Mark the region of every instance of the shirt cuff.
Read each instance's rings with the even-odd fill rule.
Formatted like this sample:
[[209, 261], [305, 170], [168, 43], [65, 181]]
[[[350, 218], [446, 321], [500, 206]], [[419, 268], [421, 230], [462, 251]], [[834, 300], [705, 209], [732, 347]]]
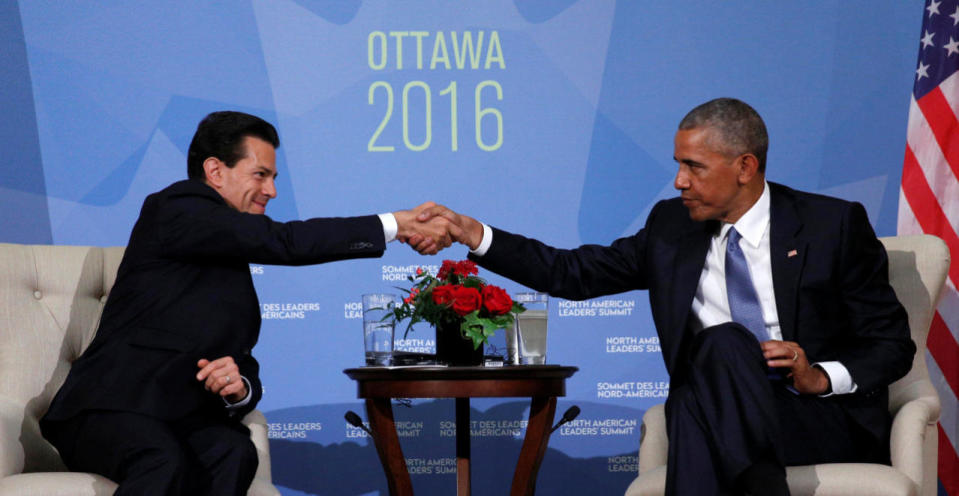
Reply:
[[836, 394], [850, 394], [855, 392], [859, 388], [852, 379], [846, 367], [837, 361], [826, 361], [812, 364], [821, 368], [827, 375], [830, 381], [832, 392], [820, 396], [826, 397]]
[[244, 376], [240, 376], [245, 385], [247, 390], [247, 394], [244, 398], [237, 402], [231, 403], [226, 397], [222, 397], [227, 409], [231, 410], [239, 408], [244, 406], [248, 404], [251, 400], [252, 394], [252, 390], [250, 382]]
[[483, 228], [483, 236], [481, 242], [475, 250], [470, 250], [470, 254], [481, 257], [485, 255], [490, 247], [492, 242], [492, 231], [490, 227], [484, 223], [482, 224]]
[[395, 240], [398, 232], [398, 225], [394, 216], [392, 213], [378, 214], [383, 226], [384, 234], [386, 243], [388, 243]]

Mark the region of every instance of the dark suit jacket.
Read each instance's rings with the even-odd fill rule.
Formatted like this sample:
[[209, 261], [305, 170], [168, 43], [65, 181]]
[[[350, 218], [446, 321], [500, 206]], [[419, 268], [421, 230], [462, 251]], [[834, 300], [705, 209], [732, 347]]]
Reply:
[[232, 356], [251, 385], [251, 402], [235, 413], [243, 414], [254, 408], [262, 393], [257, 363], [250, 353], [257, 340], [261, 322], [259, 306], [248, 263], [291, 265], [316, 264], [335, 260], [381, 256], [386, 247], [381, 223], [376, 216], [349, 218], [327, 218], [278, 223], [265, 216], [242, 213], [230, 208], [216, 191], [200, 181], [186, 179], [146, 198], [119, 268], [117, 278], [104, 309], [98, 331], [88, 349], [75, 361], [65, 382], [54, 399], [44, 420], [63, 420], [87, 410], [129, 411], [171, 421], [202, 410], [226, 415], [223, 399], [206, 391], [196, 377], [198, 360]]
[[[811, 362], [838, 360], [847, 368], [859, 389], [853, 394], [836, 397], [856, 421], [880, 440], [888, 436], [887, 386], [909, 371], [916, 348], [910, 338], [907, 316], [888, 283], [888, 265], [884, 248], [877, 239], [860, 204], [797, 191], [770, 182], [771, 203], [770, 238], [771, 262], [777, 308], [784, 340], [799, 342]], [[708, 249], [710, 236], [719, 227], [717, 222], [694, 222], [678, 198], [659, 202], [652, 210], [643, 229], [633, 236], [616, 240], [611, 246], [585, 245], [573, 250], [554, 249], [537, 241], [494, 229], [493, 243], [485, 257], [473, 257], [481, 266], [535, 289], [574, 301], [636, 289], [648, 289], [652, 312], [673, 388], [684, 383], [691, 307]]]

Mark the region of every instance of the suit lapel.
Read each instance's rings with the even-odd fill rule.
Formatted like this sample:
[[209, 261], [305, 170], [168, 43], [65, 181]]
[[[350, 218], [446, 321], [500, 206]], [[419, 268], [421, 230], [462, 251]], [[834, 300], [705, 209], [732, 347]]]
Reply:
[[802, 221], [798, 216], [796, 207], [791, 197], [780, 188], [771, 185], [770, 228], [770, 258], [774, 289], [780, 326], [784, 340], [794, 341], [796, 337], [796, 315], [798, 290], [806, 255], [808, 251], [808, 242], [798, 236], [802, 226]]

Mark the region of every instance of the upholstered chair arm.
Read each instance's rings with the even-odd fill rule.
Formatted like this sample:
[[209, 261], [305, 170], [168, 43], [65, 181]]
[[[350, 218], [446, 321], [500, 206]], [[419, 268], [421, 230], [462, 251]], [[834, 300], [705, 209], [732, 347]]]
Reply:
[[643, 417], [643, 423], [641, 428], [639, 458], [639, 474], [666, 465], [668, 444], [666, 422], [663, 404], [657, 404], [647, 410]]
[[660, 496], [664, 494], [668, 444], [664, 405], [659, 403], [645, 411], [640, 434], [640, 443], [638, 469], [639, 475], [626, 490], [625, 496]]
[[24, 405], [6, 396], [0, 395], [0, 478], [22, 472], [24, 465], [24, 453], [19, 440], [24, 416]]
[[937, 397], [922, 397], [905, 403], [896, 414], [893, 421], [890, 446], [892, 466], [907, 476], [916, 483], [918, 487], [923, 487], [924, 471], [936, 471], [936, 466], [924, 467], [924, 444], [935, 441], [926, 439], [928, 433], [936, 433], [928, 426], [934, 426], [940, 416], [940, 405]]
[[264, 415], [258, 410], [253, 410], [242, 419], [242, 423], [250, 429], [251, 433], [251, 438], [257, 450], [259, 464], [254, 479], [262, 479], [268, 482], [272, 480], [272, 476], [271, 461], [269, 452], [268, 429], [267, 422]]

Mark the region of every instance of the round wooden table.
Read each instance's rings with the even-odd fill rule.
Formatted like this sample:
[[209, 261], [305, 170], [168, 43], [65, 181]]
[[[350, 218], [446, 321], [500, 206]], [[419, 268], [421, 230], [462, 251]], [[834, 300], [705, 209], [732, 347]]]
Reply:
[[367, 367], [346, 369], [343, 373], [357, 382], [358, 397], [364, 399], [375, 445], [387, 477], [390, 494], [394, 496], [405, 496], [413, 494], [411, 481], [395, 427], [391, 403], [391, 398], [455, 398], [457, 477], [457, 496], [470, 495], [470, 397], [531, 397], [530, 413], [525, 436], [511, 486], [511, 495], [533, 495], [538, 469], [546, 451], [556, 407], [556, 397], [565, 396], [565, 381], [577, 371], [576, 367], [553, 365], [528, 366], [479, 367]]

